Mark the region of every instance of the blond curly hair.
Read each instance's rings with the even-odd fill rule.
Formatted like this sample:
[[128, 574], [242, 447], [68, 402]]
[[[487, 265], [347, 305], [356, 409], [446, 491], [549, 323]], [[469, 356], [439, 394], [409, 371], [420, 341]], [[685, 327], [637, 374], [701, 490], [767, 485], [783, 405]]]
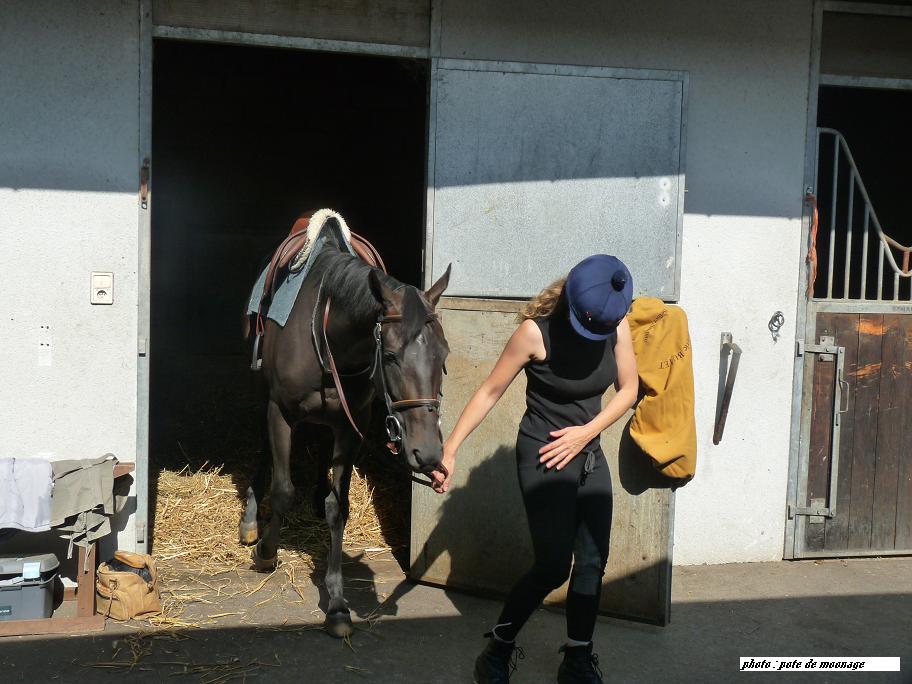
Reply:
[[563, 277], [548, 285], [525, 305], [518, 316], [518, 322], [537, 318], [548, 317], [553, 313], [561, 299], [567, 278]]

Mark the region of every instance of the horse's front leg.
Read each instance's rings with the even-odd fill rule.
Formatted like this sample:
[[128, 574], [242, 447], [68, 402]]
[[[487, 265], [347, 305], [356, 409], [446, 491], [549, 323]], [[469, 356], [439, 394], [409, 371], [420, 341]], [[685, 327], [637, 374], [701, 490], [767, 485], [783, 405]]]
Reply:
[[335, 431], [332, 464], [332, 484], [330, 492], [325, 501], [326, 520], [331, 533], [331, 543], [327, 561], [325, 584], [329, 597], [325, 626], [330, 635], [341, 638], [349, 636], [353, 630], [350, 612], [343, 594], [343, 580], [341, 568], [343, 535], [349, 512], [349, 491], [354, 460], [358, 446], [358, 440], [348, 427], [348, 425]]

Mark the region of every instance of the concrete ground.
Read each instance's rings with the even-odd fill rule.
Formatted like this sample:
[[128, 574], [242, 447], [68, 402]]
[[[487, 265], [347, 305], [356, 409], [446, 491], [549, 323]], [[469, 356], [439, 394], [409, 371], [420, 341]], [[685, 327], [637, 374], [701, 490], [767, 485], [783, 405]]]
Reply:
[[[278, 682], [470, 682], [473, 660], [499, 608], [497, 602], [406, 582], [398, 565], [389, 557], [349, 562], [345, 567], [348, 595], [358, 627], [350, 644], [332, 639], [320, 630], [320, 589], [299, 577], [297, 591], [281, 571], [261, 586], [264, 576], [245, 572], [200, 580], [187, 575], [180, 580], [184, 596], [204, 599], [188, 606], [186, 614], [206, 623], [202, 627], [138, 638], [137, 627], [110, 624], [105, 632], [88, 636], [0, 638], [0, 682], [198, 681], [213, 684], [234, 680]], [[874, 559], [870, 560], [788, 562], [674, 568], [672, 622], [665, 628], [601, 618], [594, 636], [606, 682], [724, 682], [750, 680], [912, 682], [912, 559]], [[739, 673], [739, 656], [901, 656], [902, 673]], [[519, 639], [526, 653], [513, 680], [519, 683], [554, 682], [564, 630], [562, 614], [543, 610], [534, 615]]]

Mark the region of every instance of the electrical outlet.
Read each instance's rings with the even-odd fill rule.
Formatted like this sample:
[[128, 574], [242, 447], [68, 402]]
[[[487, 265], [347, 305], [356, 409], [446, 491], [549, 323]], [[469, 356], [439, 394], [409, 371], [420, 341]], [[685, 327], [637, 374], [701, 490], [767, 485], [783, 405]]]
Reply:
[[113, 272], [92, 272], [91, 277], [91, 303], [94, 305], [109, 305], [113, 303]]

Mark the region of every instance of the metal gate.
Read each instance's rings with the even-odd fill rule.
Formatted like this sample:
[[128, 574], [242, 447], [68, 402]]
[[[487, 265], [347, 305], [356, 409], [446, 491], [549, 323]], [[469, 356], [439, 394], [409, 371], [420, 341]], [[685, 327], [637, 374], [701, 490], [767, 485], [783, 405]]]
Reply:
[[817, 131], [815, 179], [808, 198], [813, 208], [805, 340], [798, 342], [797, 354], [805, 358], [799, 442], [799, 457], [795, 498], [788, 506], [788, 517], [794, 533], [793, 557], [885, 555], [912, 553], [912, 315], [912, 270], [909, 265], [912, 248], [903, 246], [884, 232], [845, 138], [836, 130], [821, 127]]

